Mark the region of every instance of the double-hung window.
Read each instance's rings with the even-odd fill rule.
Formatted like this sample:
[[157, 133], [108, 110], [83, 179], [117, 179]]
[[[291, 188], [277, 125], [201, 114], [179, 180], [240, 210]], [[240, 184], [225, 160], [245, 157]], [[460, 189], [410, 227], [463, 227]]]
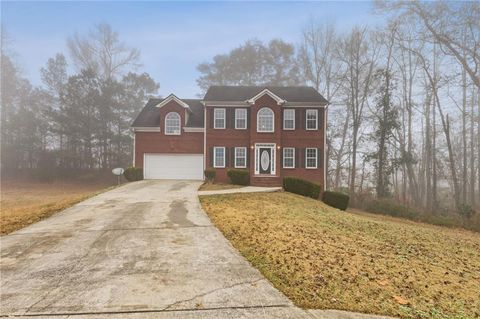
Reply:
[[317, 151], [318, 151], [317, 148], [306, 148], [305, 157], [305, 166], [306, 168], [315, 169], [317, 168], [317, 162], [318, 158]]
[[242, 108], [238, 108], [236, 109], [235, 110], [235, 129], [246, 129], [247, 127], [247, 109]]
[[295, 148], [291, 148], [289, 147], [287, 148], [283, 148], [283, 168], [294, 168], [295, 166]]
[[306, 112], [306, 129], [309, 130], [317, 130], [318, 128], [318, 110], [314, 109], [307, 109]]
[[213, 152], [213, 161], [214, 159], [213, 166], [216, 168], [224, 168], [225, 166], [225, 147], [214, 147]]
[[283, 129], [286, 130], [294, 130], [295, 128], [295, 109], [285, 109], [283, 115], [284, 113], [283, 124]]
[[223, 108], [215, 108], [214, 111], [214, 128], [217, 129], [225, 129], [226, 115], [226, 110]]
[[246, 147], [235, 147], [235, 168], [246, 168]]

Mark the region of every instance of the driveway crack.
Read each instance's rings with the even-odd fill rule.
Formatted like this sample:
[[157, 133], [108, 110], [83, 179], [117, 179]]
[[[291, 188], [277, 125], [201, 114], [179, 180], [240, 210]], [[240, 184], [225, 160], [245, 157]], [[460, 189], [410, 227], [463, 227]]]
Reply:
[[239, 286], [249, 284], [251, 285], [263, 280], [265, 279], [263, 278], [259, 278], [259, 279], [252, 281], [247, 281], [234, 284], [229, 286], [217, 288], [194, 296], [191, 298], [178, 301], [175, 302], [163, 308], [162, 310], [171, 310], [173, 306], [174, 307], [183, 303], [194, 301], [195, 299], [207, 296], [208, 295], [219, 291], [233, 288]]

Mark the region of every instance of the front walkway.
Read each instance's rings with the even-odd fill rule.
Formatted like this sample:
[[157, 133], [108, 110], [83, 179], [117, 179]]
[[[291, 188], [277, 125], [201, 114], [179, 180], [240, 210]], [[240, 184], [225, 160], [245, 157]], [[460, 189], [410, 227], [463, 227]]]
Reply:
[[223, 194], [244, 193], [265, 192], [273, 192], [282, 190], [282, 187], [261, 187], [251, 186], [247, 186], [245, 187], [237, 188], [220, 190], [202, 191], [198, 191], [198, 195], [212, 195]]

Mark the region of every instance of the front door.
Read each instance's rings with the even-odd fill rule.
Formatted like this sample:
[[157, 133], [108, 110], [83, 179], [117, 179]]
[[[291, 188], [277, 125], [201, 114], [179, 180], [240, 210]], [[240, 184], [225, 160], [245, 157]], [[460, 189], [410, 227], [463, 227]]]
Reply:
[[260, 164], [259, 170], [260, 174], [271, 174], [271, 148], [259, 148]]

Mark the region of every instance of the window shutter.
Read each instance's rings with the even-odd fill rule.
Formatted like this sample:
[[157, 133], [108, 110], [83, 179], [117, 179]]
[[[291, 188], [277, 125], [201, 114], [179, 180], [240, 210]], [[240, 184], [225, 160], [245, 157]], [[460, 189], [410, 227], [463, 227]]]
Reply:
[[302, 155], [302, 149], [300, 148], [296, 148], [295, 151], [295, 167], [300, 168], [304, 167], [303, 166]]
[[317, 158], [318, 164], [317, 162], [317, 167], [323, 167], [323, 153], [321, 148], [318, 148], [317, 151]]
[[235, 109], [233, 108], [231, 108], [230, 113], [229, 119], [230, 121], [230, 128], [235, 128]]
[[212, 146], [209, 150], [209, 167], [213, 167], [214, 165], [214, 149]]
[[210, 121], [209, 126], [210, 128], [214, 128], [214, 110], [216, 109], [212, 108], [210, 108], [206, 110], [209, 112], [209, 123]]
[[229, 167], [229, 148], [227, 147], [225, 147], [224, 158], [225, 168]]
[[231, 160], [230, 164], [232, 164], [229, 166], [234, 167], [235, 165], [235, 147], [231, 147]]
[[302, 123], [302, 119], [301, 112], [302, 114], [302, 109], [298, 109], [295, 113], [295, 129], [302, 129], [303, 127]]
[[250, 168], [249, 167], [250, 158], [249, 160], [250, 151], [248, 145], [246, 148], [246, 158], [245, 162], [246, 164], [246, 168]]
[[229, 108], [225, 108], [225, 128], [227, 129], [231, 128], [230, 118], [231, 114], [231, 109]]
[[318, 129], [322, 129], [323, 127], [324, 122], [325, 110], [323, 109], [321, 109], [317, 112], [319, 112], [318, 122], [319, 121], [317, 128], [318, 126]]
[[284, 148], [281, 148], [280, 153], [280, 167], [282, 168], [284, 167], [283, 162], [283, 160]]
[[302, 108], [300, 112], [301, 114], [301, 125], [302, 129], [306, 130], [307, 126], [306, 128], [306, 109]]

